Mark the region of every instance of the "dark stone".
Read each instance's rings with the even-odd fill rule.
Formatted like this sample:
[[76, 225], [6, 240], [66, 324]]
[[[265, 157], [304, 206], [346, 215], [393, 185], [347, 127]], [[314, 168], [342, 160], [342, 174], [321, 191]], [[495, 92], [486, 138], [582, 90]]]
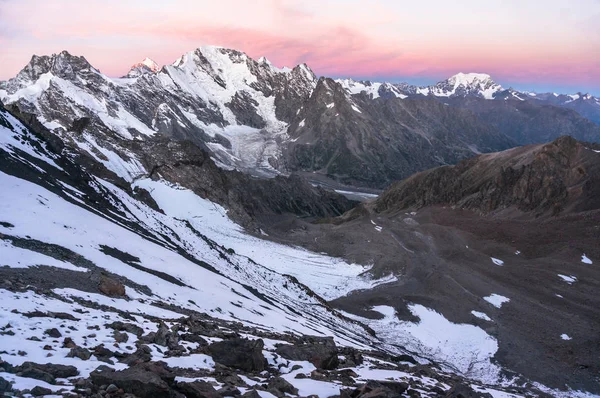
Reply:
[[398, 398], [404, 396], [403, 394], [408, 390], [408, 383], [384, 383], [373, 381], [368, 381], [368, 382], [359, 387], [354, 390], [343, 390], [340, 397], [357, 398]]
[[256, 390], [252, 389], [243, 394], [242, 397], [247, 398], [261, 398], [261, 396]]
[[91, 355], [92, 355], [90, 351], [88, 349], [81, 347], [76, 347], [71, 349], [69, 353], [68, 352], [67, 357], [72, 358], [78, 358], [85, 361], [90, 359]]
[[135, 335], [138, 337], [142, 336], [144, 332], [144, 329], [136, 325], [128, 323], [120, 322], [121, 321], [116, 321], [106, 325], [106, 327], [114, 329], [118, 331], [126, 331]]
[[179, 383], [175, 386], [179, 391], [185, 394], [187, 398], [221, 398], [221, 396], [214, 388], [210, 383], [203, 381], [196, 381], [189, 383]]
[[447, 393], [445, 398], [493, 398], [491, 394], [487, 393], [481, 393], [476, 391], [468, 385], [462, 383], [458, 383], [453, 386]]
[[240, 390], [236, 387], [235, 386], [227, 385], [217, 391], [217, 393], [223, 397], [235, 397], [240, 395], [241, 394]]
[[12, 372], [19, 374], [23, 377], [28, 377], [47, 382], [50, 384], [55, 384], [55, 378], [66, 378], [76, 376], [80, 373], [79, 372], [76, 367], [49, 363], [47, 364], [38, 364], [31, 362], [24, 362], [23, 364], [14, 368]]
[[73, 348], [77, 347], [76, 343], [70, 337], [66, 337], [63, 342], [63, 348]]
[[266, 364], [266, 360], [262, 352], [264, 345], [263, 339], [253, 340], [239, 338], [235, 338], [230, 340], [226, 340], [214, 343], [209, 346], [208, 350], [214, 361], [223, 365], [230, 367], [247, 371], [261, 371], [265, 369]]
[[113, 336], [116, 342], [119, 343], [124, 343], [128, 342], [129, 338], [128, 334], [126, 333], [122, 333], [118, 331], [114, 331]]
[[97, 386], [107, 386], [114, 385], [127, 393], [133, 394], [140, 397], [170, 398], [172, 391], [167, 383], [158, 374], [140, 367], [136, 366], [120, 371], [115, 371], [109, 368], [97, 369], [90, 374], [91, 381]]
[[0, 378], [0, 395], [5, 394], [3, 393], [11, 392], [12, 390], [12, 383], [8, 381], [1, 377]]
[[194, 343], [198, 343], [202, 345], [207, 345], [208, 343], [203, 337], [198, 334], [192, 333], [186, 333], [180, 335], [181, 340], [183, 340]]
[[30, 393], [35, 397], [50, 395], [54, 392], [53, 391], [47, 388], [37, 386], [33, 388]]
[[53, 328], [45, 331], [44, 333], [50, 337], [54, 338], [58, 338], [62, 337], [62, 335], [58, 329], [54, 328]]
[[110, 297], [124, 297], [126, 293], [125, 288], [123, 284], [117, 280], [103, 275], [101, 278], [100, 283], [98, 289], [104, 294]]
[[288, 393], [294, 395], [298, 395], [298, 389], [296, 388], [290, 383], [286, 380], [280, 377], [277, 377], [270, 380], [268, 384], [268, 390], [276, 390], [282, 393]]
[[339, 362], [337, 354], [337, 348], [332, 337], [304, 336], [291, 345], [277, 345], [276, 352], [284, 358], [291, 360], [304, 361], [310, 361], [315, 367], [323, 369], [334, 369], [338, 366]]
[[127, 364], [131, 366], [137, 364], [150, 361], [152, 358], [151, 351], [150, 347], [145, 345], [141, 345], [134, 353], [120, 360], [119, 362]]

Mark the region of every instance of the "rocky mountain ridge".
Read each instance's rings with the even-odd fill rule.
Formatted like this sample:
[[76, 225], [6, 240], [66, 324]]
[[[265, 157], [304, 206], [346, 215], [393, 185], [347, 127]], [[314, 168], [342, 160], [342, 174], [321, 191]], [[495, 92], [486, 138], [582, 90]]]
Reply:
[[[15, 78], [0, 84], [0, 99], [19, 112], [35, 115], [46, 127], [62, 137], [72, 150], [94, 156], [115, 173], [130, 181], [149, 171], [140, 169], [139, 155], [129, 149], [130, 140], [150, 140], [157, 135], [176, 140], [188, 140], [209, 153], [219, 167], [267, 177], [298, 171], [311, 173], [348, 185], [379, 188], [427, 168], [454, 163], [482, 152], [493, 152], [524, 143], [548, 141], [565, 134], [590, 141], [600, 138], [600, 127], [589, 124], [576, 113], [527, 101], [531, 110], [523, 110], [519, 99], [489, 104], [485, 100], [493, 91], [499, 96], [504, 91], [485, 74], [462, 74], [423, 90], [401, 85], [320, 79], [304, 64], [291, 68], [277, 68], [264, 58], [254, 60], [239, 51], [215, 47], [202, 47], [186, 54], [172, 64], [160, 68], [149, 60], [134, 66], [126, 77], [113, 79], [105, 76], [84, 59], [65, 52], [51, 56], [35, 57]], [[446, 111], [427, 98], [439, 100], [461, 110]], [[539, 119], [527, 117], [528, 112], [540, 113]], [[538, 126], [539, 120], [551, 120], [546, 125]]]

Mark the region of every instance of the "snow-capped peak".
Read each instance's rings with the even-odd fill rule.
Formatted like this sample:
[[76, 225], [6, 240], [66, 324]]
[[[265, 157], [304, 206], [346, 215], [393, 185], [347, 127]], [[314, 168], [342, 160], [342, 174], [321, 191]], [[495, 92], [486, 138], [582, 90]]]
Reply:
[[449, 78], [448, 81], [453, 82], [455, 85], [460, 86], [458, 85], [466, 86], [480, 84], [489, 82], [493, 82], [490, 75], [481, 73], [463, 73], [461, 72]]
[[493, 81], [490, 75], [481, 73], [458, 73], [448, 79], [428, 88], [428, 92], [436, 96], [450, 97], [453, 96], [465, 96], [469, 95], [481, 97], [488, 99], [492, 99], [496, 93], [502, 90], [502, 87]]
[[156, 62], [151, 59], [147, 57], [144, 60], [137, 64], [131, 67], [133, 68], [140, 67], [144, 66], [148, 68], [153, 72], [157, 72], [159, 70], [159, 66]]
[[136, 64], [132, 65], [129, 72], [126, 77], [135, 78], [147, 73], [157, 73], [160, 69], [159, 65], [154, 61], [147, 57], [140, 62]]

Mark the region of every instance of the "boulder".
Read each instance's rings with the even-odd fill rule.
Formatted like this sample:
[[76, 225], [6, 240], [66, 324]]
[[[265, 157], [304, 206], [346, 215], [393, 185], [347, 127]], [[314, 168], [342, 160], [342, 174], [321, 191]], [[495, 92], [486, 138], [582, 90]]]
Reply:
[[284, 358], [291, 360], [302, 361], [309, 361], [317, 368], [330, 370], [335, 368], [339, 365], [339, 360], [337, 355], [338, 351], [335, 343], [332, 337], [304, 336], [296, 341], [293, 345], [277, 345], [276, 352]]
[[149, 362], [152, 358], [150, 346], [142, 345], [134, 352], [118, 362], [124, 363], [131, 366], [145, 362]]
[[120, 321], [116, 321], [109, 324], [105, 325], [106, 327], [111, 328], [118, 331], [126, 331], [135, 335], [138, 337], [142, 336], [144, 332], [144, 329], [134, 324], [122, 322]]
[[126, 295], [125, 286], [117, 280], [106, 276], [102, 276], [98, 287], [99, 291], [106, 295], [110, 297], [123, 297]]
[[196, 382], [184, 383], [178, 383], [176, 386], [177, 390], [183, 393], [188, 398], [223, 398], [214, 388], [210, 383], [203, 381], [194, 381]]
[[127, 333], [123, 333], [115, 330], [113, 334], [114, 340], [118, 343], [125, 343], [129, 340], [129, 336]]
[[53, 392], [53, 391], [47, 388], [37, 386], [32, 389], [31, 388], [30, 394], [35, 397], [42, 397], [47, 395], [51, 395]]
[[0, 378], [0, 396], [5, 395], [7, 395], [3, 393], [7, 393], [12, 391], [12, 383], [1, 377]]
[[114, 385], [127, 393], [133, 394], [141, 398], [147, 397], [164, 398], [168, 398], [173, 395], [168, 383], [157, 374], [142, 367], [138, 366], [132, 367], [118, 372], [104, 366], [93, 371], [89, 376], [95, 386]]
[[445, 398], [492, 398], [492, 395], [488, 393], [481, 393], [476, 391], [472, 388], [468, 384], [458, 383], [451, 388], [446, 394]]
[[80, 373], [75, 366], [71, 366], [47, 363], [48, 364], [38, 364], [31, 362], [25, 362], [21, 365], [13, 368], [12, 372], [24, 377], [33, 378], [39, 380], [44, 381], [50, 384], [55, 384], [55, 378], [66, 378], [76, 376]]
[[78, 358], [85, 361], [90, 359], [91, 355], [92, 355], [90, 351], [88, 349], [81, 347], [73, 347], [67, 355], [67, 357], [72, 358]]
[[62, 335], [58, 329], [54, 328], [50, 329], [48, 329], [43, 333], [53, 338], [58, 338], [62, 337]]
[[385, 384], [374, 381], [368, 381], [368, 382], [353, 390], [342, 390], [340, 394], [340, 398], [399, 398], [404, 396], [404, 394], [408, 389], [408, 383], [400, 383], [394, 382]]
[[252, 340], [241, 338], [235, 338], [230, 340], [226, 340], [214, 343], [208, 346], [208, 350], [214, 361], [226, 366], [247, 371], [261, 371], [265, 369], [266, 365], [266, 360], [262, 351], [264, 344], [263, 339]]
[[[298, 389], [294, 387], [291, 383], [281, 377], [277, 377], [272, 379], [268, 382], [268, 386], [267, 389], [275, 395], [278, 396], [285, 396], [285, 392], [286, 393], [294, 395], [298, 395]], [[279, 391], [279, 394], [275, 393]]]

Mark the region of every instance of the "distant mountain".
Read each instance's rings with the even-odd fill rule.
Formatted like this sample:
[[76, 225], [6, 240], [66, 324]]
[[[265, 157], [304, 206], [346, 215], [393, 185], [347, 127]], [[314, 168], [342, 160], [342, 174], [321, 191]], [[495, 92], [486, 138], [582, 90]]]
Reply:
[[125, 78], [134, 78], [138, 77], [143, 74], [148, 73], [154, 73], [158, 72], [160, 68], [156, 62], [146, 57], [143, 61], [132, 66]]
[[[440, 98], [461, 98], [472, 97], [493, 100], [513, 100], [528, 101], [538, 105], [551, 105], [575, 110], [580, 115], [600, 125], [600, 99], [589, 94], [578, 93], [569, 95], [553, 93], [539, 93], [520, 91], [511, 88], [505, 89], [500, 85], [493, 81], [489, 75], [478, 73], [460, 73], [434, 85], [421, 87], [403, 83], [394, 84], [395, 89], [406, 96], [432, 96]], [[380, 83], [362, 82], [361, 84], [370, 86], [386, 84]], [[570, 134], [573, 132], [565, 131], [564, 134]], [[578, 139], [586, 139], [579, 135]], [[541, 141], [529, 141], [533, 142], [543, 142]], [[553, 137], [557, 138], [560, 134]]]

